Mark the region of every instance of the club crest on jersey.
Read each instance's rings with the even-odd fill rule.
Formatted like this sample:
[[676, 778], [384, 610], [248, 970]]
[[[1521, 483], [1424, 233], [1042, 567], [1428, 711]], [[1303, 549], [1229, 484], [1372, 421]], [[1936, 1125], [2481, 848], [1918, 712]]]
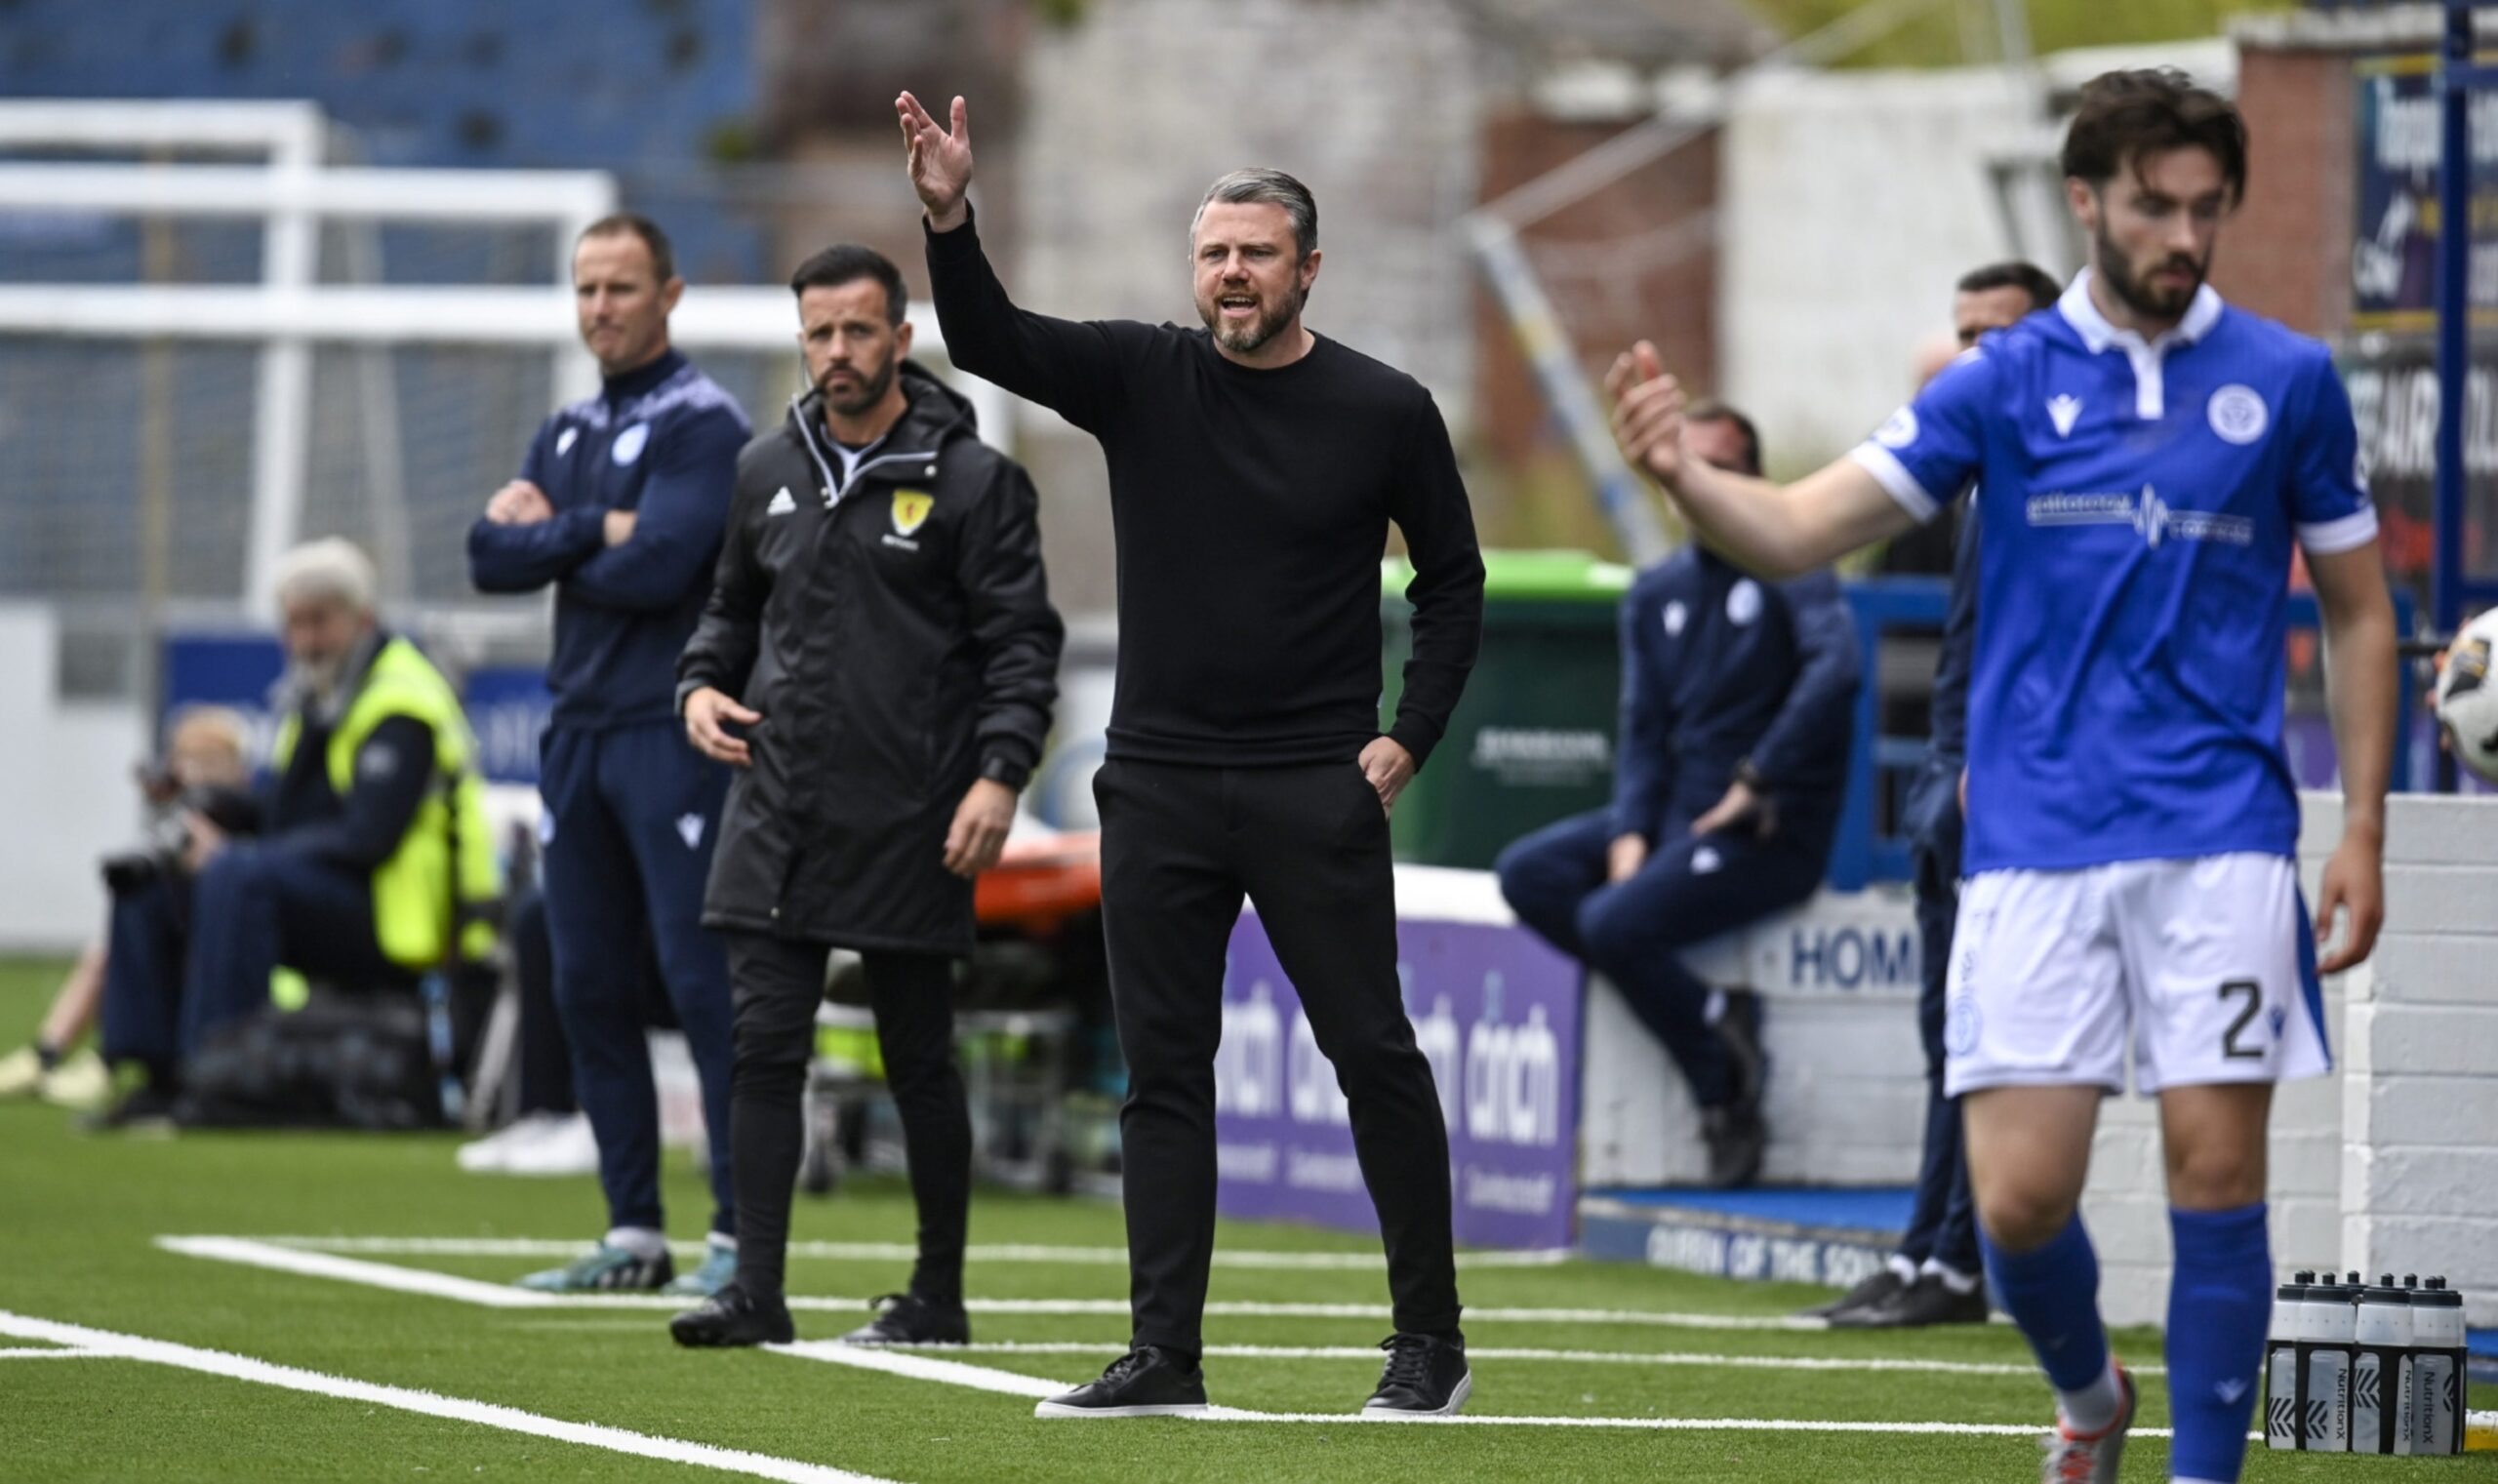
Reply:
[[636, 422], [624, 429], [616, 438], [611, 448], [611, 457], [614, 463], [620, 466], [627, 466], [638, 461], [647, 443], [650, 429], [648, 422]]
[[2222, 386], [2212, 394], [2207, 407], [2207, 418], [2212, 430], [2225, 441], [2240, 446], [2252, 444], [2262, 436], [2269, 424], [2269, 412], [2261, 396], [2250, 387], [2237, 383]]
[[2047, 402], [2046, 409], [2059, 437], [2069, 437], [2077, 420], [2082, 405], [2079, 399], [2069, 394], [2058, 394]]
[[1747, 578], [1739, 581], [1728, 592], [1725, 609], [1728, 620], [1738, 626], [1750, 625], [1759, 617], [1762, 607], [1762, 595], [1760, 587], [1753, 580]]
[[891, 517], [893, 530], [896, 535], [906, 537], [913, 535], [925, 522], [933, 507], [933, 495], [923, 491], [900, 489], [893, 496]]

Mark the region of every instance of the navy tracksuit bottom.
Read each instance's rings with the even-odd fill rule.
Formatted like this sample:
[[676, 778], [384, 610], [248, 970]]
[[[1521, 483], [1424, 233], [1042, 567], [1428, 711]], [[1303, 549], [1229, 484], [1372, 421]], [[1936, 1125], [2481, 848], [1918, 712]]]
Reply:
[[553, 960], [556, 1006], [571, 1052], [575, 1094], [594, 1132], [611, 1226], [665, 1230], [659, 1183], [660, 1121], [647, 1042], [646, 955], [655, 951], [665, 996], [684, 1033], [702, 1087], [714, 1202], [710, 1230], [725, 1236], [735, 1231], [729, 1104], [732, 1054], [730, 982], [723, 943], [701, 925], [702, 903], [730, 778], [728, 769], [694, 752], [674, 720], [602, 729], [549, 727], [542, 751], [544, 895]]
[[1692, 836], [1682, 822], [1669, 822], [1640, 870], [1620, 884], [1607, 883], [1607, 861], [1614, 833], [1609, 811], [1598, 810], [1562, 821], [1511, 843], [1495, 862], [1503, 893], [1519, 919], [1561, 951], [1604, 973], [1682, 1071], [1699, 1107], [1726, 1105], [1737, 1091], [1723, 1040], [1707, 1017], [1712, 988], [1679, 961], [1678, 951], [1809, 898], [1824, 874], [1825, 853], [1807, 841], [1774, 835], [1766, 841], [1732, 833]]
[[1957, 797], [1959, 768], [1955, 761], [1930, 758], [1913, 787], [1907, 815], [1912, 822], [1916, 915], [1920, 934], [1921, 977], [1919, 1025], [1926, 1058], [1929, 1095], [1915, 1204], [1898, 1254], [1919, 1265], [1930, 1259], [1965, 1277], [1981, 1271], [1976, 1221], [1965, 1159], [1960, 1101], [1945, 1096], [1945, 1032], [1948, 974], [1958, 903], [1962, 828]]
[[354, 988], [369, 988], [411, 978], [384, 958], [376, 940], [370, 877], [265, 842], [239, 839], [229, 845], [192, 880], [162, 876], [113, 900], [100, 1030], [101, 1051], [108, 1062], [136, 1062], [165, 1072], [196, 1053], [217, 1031], [269, 1007], [272, 972], [282, 966]]

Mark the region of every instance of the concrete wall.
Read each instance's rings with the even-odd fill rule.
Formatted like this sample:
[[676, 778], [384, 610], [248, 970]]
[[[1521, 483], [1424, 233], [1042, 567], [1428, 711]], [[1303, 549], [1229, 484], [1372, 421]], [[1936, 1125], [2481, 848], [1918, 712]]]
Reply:
[[[1704, 945], [1689, 958], [1694, 970], [1714, 984], [1755, 987], [1763, 996], [1765, 1044], [1772, 1063], [1764, 1112], [1771, 1134], [1763, 1174], [1768, 1183], [1839, 1185], [1910, 1183], [1917, 1172], [1926, 1092], [1915, 1008], [1918, 963], [1912, 903], [1904, 890], [1879, 888], [1859, 893], [1823, 892], [1803, 906]], [[1582, 1182], [1587, 1186], [1688, 1183], [1705, 1173], [1697, 1113], [1680, 1074], [1611, 984], [1599, 978], [1590, 987], [1582, 1044]]]
[[133, 845], [140, 822], [139, 797], [129, 770], [148, 753], [147, 734], [135, 706], [61, 703], [57, 681], [59, 639], [52, 610], [40, 604], [0, 604], [0, 694], [13, 698], [11, 724], [0, 728], [0, 952], [68, 953], [98, 936], [103, 928], [105, 896], [96, 867], [101, 856]]
[[[2391, 802], [2386, 863], [2387, 925], [2369, 963], [2327, 983], [2327, 1023], [2338, 1065], [2330, 1076], [2282, 1087], [2276, 1103], [2271, 1144], [2272, 1235], [2276, 1265], [2444, 1274], [2465, 1293], [2472, 1324], [2498, 1324], [2498, 926], [2487, 910], [2498, 898], [2498, 802], [2411, 795]], [[2128, 1097], [2105, 1103], [2085, 1208], [2103, 1266], [2103, 1304], [2112, 1324], [2158, 1323], [2164, 1313], [2171, 1252], [2154, 1104]], [[2300, 866], [2312, 902], [2322, 863], [2341, 834], [2338, 797], [2306, 795]]]

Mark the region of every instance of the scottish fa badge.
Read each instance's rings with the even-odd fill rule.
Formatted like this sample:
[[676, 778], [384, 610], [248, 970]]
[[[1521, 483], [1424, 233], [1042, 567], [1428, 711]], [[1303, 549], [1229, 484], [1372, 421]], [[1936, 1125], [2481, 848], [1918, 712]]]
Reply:
[[933, 495], [923, 491], [901, 489], [894, 494], [891, 511], [892, 526], [895, 534], [905, 537], [912, 536], [925, 522], [933, 507]]

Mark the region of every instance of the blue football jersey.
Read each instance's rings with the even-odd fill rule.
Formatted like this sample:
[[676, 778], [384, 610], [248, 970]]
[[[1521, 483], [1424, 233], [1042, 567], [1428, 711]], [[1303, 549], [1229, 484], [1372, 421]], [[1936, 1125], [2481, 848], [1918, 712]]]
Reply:
[[2294, 784], [2281, 745], [2285, 614], [2293, 542], [2317, 555], [2359, 547], [2377, 535], [2349, 399], [2323, 346], [2201, 290], [2179, 325], [2154, 341], [2113, 326], [2089, 301], [2086, 271], [2055, 305], [1991, 337], [1951, 366], [1853, 454], [1908, 510], [1924, 520], [1971, 480], [1981, 507], [1976, 649], [1970, 702], [1966, 870], [2074, 868], [2123, 860], [2294, 850], [2299, 823]]

